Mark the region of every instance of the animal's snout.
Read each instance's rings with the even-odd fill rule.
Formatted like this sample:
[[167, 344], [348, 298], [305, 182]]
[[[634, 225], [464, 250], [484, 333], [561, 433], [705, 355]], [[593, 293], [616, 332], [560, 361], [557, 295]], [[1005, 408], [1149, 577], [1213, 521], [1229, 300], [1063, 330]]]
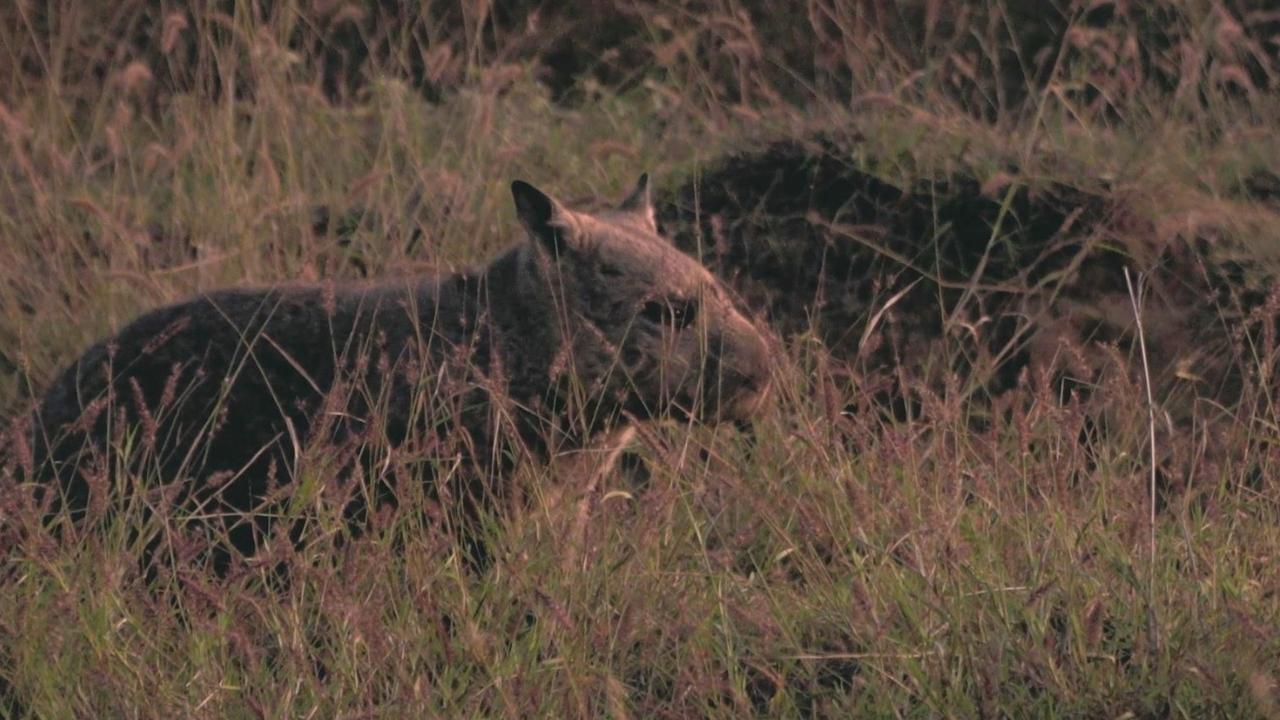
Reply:
[[743, 367], [741, 368], [743, 388], [759, 397], [766, 395], [770, 387], [772, 375], [769, 347], [761, 336], [753, 332], [744, 355]]
[[746, 419], [756, 410], [768, 392], [771, 383], [770, 356], [768, 345], [755, 329], [744, 321], [742, 328], [735, 328], [725, 333], [708, 358], [707, 368], [712, 383], [718, 387], [717, 415], [723, 419]]
[[769, 376], [763, 373], [749, 373], [742, 376], [741, 383], [742, 388], [746, 391], [762, 394], [767, 391], [769, 384]]

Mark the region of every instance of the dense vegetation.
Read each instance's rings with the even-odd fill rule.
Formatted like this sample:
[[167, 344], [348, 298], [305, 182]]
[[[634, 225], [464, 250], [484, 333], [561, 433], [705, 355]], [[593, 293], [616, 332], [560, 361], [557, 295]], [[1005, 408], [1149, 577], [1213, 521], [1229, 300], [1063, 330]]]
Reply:
[[[20, 430], [6, 430], [0, 464], [0, 713], [22, 717], [778, 716], [1137, 717], [1280, 716], [1280, 462], [1274, 262], [1280, 242], [1280, 17], [1260, 0], [1053, 1], [807, 0], [785, 14], [758, 0], [452, 3], [129, 0], [113, 3], [17, 1], [0, 7], [0, 418], [17, 428], [43, 386], [86, 346], [144, 310], [218, 285], [410, 274], [480, 262], [516, 237], [507, 184], [517, 176], [567, 196], [620, 197], [641, 169], [657, 178], [661, 220], [676, 242], [724, 276], [781, 337], [772, 400], [750, 432], [666, 425], [646, 430], [623, 468], [592, 489], [530, 462], [484, 529], [497, 561], [479, 573], [461, 562], [455, 538], [409, 502], [357, 538], [322, 497], [301, 510], [313, 519], [308, 540], [214, 577], [193, 552], [150, 575], [139, 570], [135, 538], [182, 525], [181, 511], [144, 513], [130, 499], [159, 478], [106, 478], [115, 507], [79, 529], [46, 526], [31, 501]], [[335, 481], [323, 447], [304, 448], [297, 474], [313, 486]]]

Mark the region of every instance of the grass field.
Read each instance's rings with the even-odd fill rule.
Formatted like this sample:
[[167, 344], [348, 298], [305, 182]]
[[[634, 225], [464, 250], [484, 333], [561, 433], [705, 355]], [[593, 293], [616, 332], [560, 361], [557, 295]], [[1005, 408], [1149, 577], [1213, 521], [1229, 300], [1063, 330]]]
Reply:
[[[484, 530], [498, 559], [482, 573], [466, 568], [452, 535], [409, 510], [350, 540], [339, 517], [322, 514], [305, 549], [281, 554], [290, 581], [281, 587], [260, 564], [222, 580], [193, 563], [151, 580], [138, 571], [130, 526], [172, 521], [162, 515], [105, 514], [91, 531], [51, 533], [14, 483], [23, 459], [11, 432], [0, 460], [0, 716], [31, 717], [1280, 717], [1280, 425], [1272, 276], [1280, 245], [1280, 19], [1261, 2], [1046, 3], [1033, 13], [1000, 1], [808, 0], [784, 15], [749, 0], [593, 0], [570, 12], [550, 3], [222, 2], [16, 3], [0, 10], [0, 192], [0, 418], [20, 419], [59, 370], [90, 344], [145, 310], [217, 286], [407, 274], [477, 264], [518, 237], [507, 186], [519, 177], [567, 197], [621, 197], [641, 170], [652, 172], [664, 203], [698, 188], [731, 158], [782, 141], [821, 142], [848, 167], [901, 187], [967, 177], [995, 207], [1013, 207], [1014, 189], [1068, 186], [1109, 203], [1111, 274], [1131, 267], [1133, 298], [1077, 280], [1066, 314], [1095, 313], [1120, 330], [1071, 345], [1097, 372], [1064, 398], [1060, 368], [1031, 361], [1007, 389], [975, 388], [954, 360], [995, 326], [980, 323], [895, 345], [897, 298], [885, 267], [789, 305], [761, 303], [782, 337], [771, 398], [751, 432], [660, 424], [640, 433], [635, 471], [610, 474], [594, 493], [565, 483], [556, 469], [526, 462], [512, 480], [526, 502], [502, 510]], [[1227, 267], [1238, 292], [1160, 295], [1191, 266], [1159, 266], [1150, 248], [1203, 247], [1202, 267]], [[887, 410], [879, 379], [912, 398], [905, 413]], [[1208, 317], [1220, 331], [1213, 343], [1178, 326]], [[952, 313], [953, 296], [937, 293], [931, 310], [935, 319]], [[323, 452], [298, 472], [323, 483]], [[747, 225], [775, 228], [762, 201]], [[878, 283], [867, 307], [839, 303]], [[851, 334], [864, 340], [847, 354], [830, 339]], [[863, 347], [908, 348], [909, 357], [861, 352]], [[770, 275], [742, 288], [768, 291]]]

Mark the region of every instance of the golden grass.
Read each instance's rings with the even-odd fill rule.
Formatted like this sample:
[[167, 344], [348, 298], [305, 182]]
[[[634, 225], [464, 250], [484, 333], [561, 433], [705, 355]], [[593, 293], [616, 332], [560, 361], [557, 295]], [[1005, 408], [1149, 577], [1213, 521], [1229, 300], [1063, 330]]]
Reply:
[[[886, 716], [1279, 717], [1280, 533], [1273, 346], [1253, 347], [1247, 392], [1225, 421], [1162, 428], [1155, 526], [1150, 527], [1150, 421], [1145, 388], [1119, 374], [1099, 391], [1105, 420], [1064, 402], [1035, 374], [978, 430], [968, 400], [925, 387], [920, 417], [897, 421], [874, 412], [875, 401], [817, 344], [799, 337], [778, 362], [775, 396], [750, 439], [726, 429], [655, 428], [638, 445], [650, 476], [611, 476], [588, 503], [561, 488], [555, 471], [529, 464], [513, 481], [529, 502], [485, 526], [499, 561], [480, 575], [466, 570], [452, 538], [418, 513], [400, 512], [374, 533], [344, 542], [339, 513], [320, 513], [314, 543], [286, 556], [291, 580], [282, 587], [259, 567], [222, 584], [194, 565], [148, 583], [135, 567], [130, 528], [166, 519], [118, 514], [90, 532], [55, 537], [12, 490], [13, 464], [0, 467], [0, 680], [0, 712], [22, 717]], [[1081, 2], [1042, 14], [1063, 18], [1055, 35], [1004, 3], [810, 1], [783, 18], [752, 2], [587, 3], [577, 16], [546, 6], [537, 17], [480, 3], [219, 3], [197, 12], [185, 4], [63, 2], [0, 9], [0, 64], [21, 70], [0, 79], [0, 412], [18, 418], [58, 370], [89, 344], [148, 308], [221, 285], [407, 273], [480, 261], [514, 237], [505, 186], [516, 176], [584, 196], [619, 195], [641, 168], [673, 188], [733, 149], [776, 137], [838, 136], [857, 164], [898, 183], [959, 171], [987, 183], [1015, 163], [1024, 177], [1110, 189], [1157, 233], [1220, 235], [1271, 258], [1280, 247], [1276, 204], [1241, 194], [1244, 179], [1280, 164], [1273, 28], [1240, 2], [1116, 4], [1106, 24]], [[314, 228], [316, 206], [365, 209], [346, 243]], [[549, 53], [574, 49], [596, 61], [553, 97]], [[324, 65], [335, 48], [370, 52], [349, 75]], [[564, 528], [574, 528], [576, 563], [564, 563]], [[325, 472], [321, 454], [301, 474]]]

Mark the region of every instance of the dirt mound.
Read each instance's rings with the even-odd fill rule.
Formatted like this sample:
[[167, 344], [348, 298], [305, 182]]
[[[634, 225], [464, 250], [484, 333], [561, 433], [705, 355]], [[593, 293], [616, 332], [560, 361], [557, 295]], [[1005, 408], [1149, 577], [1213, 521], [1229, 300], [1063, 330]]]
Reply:
[[1225, 260], [1221, 239], [1174, 236], [1161, 241], [1151, 225], [1127, 209], [1123, 196], [1054, 184], [1028, 185], [1012, 174], [984, 186], [973, 177], [952, 177], [901, 188], [861, 171], [832, 144], [785, 142], [736, 156], [665, 196], [660, 219], [676, 242], [730, 281], [750, 304], [787, 337], [811, 332], [863, 379], [885, 374], [883, 393], [896, 398], [904, 381], [951, 386], [968, 396], [1001, 394], [1019, 384], [1028, 369], [1048, 371], [1059, 393], [1084, 391], [1100, 382], [1106, 368], [1140, 368], [1130, 285], [1141, 281], [1143, 333], [1157, 396], [1175, 407], [1179, 400], [1206, 396], [1228, 404], [1238, 397], [1250, 364], [1238, 354], [1247, 330], [1268, 299], [1269, 278], [1248, 261]]

